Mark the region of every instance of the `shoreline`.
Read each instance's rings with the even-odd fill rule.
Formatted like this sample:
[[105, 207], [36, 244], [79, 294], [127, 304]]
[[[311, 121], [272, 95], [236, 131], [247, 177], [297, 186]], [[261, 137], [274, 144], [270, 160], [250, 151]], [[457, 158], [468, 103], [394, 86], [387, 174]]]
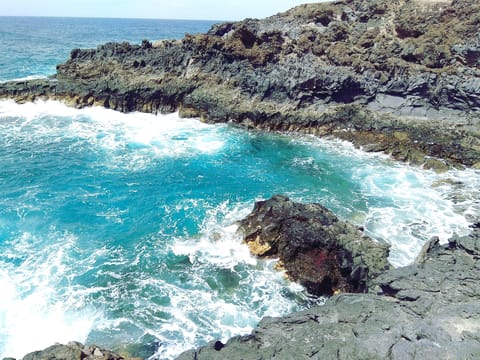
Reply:
[[[200, 110], [182, 107], [174, 108], [167, 112], [156, 112], [143, 109], [135, 109], [127, 111], [112, 109], [123, 113], [138, 112], [157, 114], [165, 114], [177, 112], [181, 118], [197, 118], [203, 122], [212, 124], [219, 123], [230, 123], [249, 130], [258, 130], [283, 134], [295, 133], [316, 136], [320, 138], [333, 138], [350, 142], [356, 147], [366, 152], [381, 152], [398, 161], [429, 170], [442, 172], [455, 168], [461, 169], [465, 168], [480, 169], [480, 162], [477, 157], [476, 143], [480, 140], [474, 133], [463, 138], [462, 130], [456, 130], [457, 122], [445, 119], [441, 122], [424, 117], [404, 117], [398, 118], [388, 113], [378, 113], [357, 105], [347, 105], [336, 106], [323, 113], [311, 115], [311, 113], [296, 110], [279, 116], [275, 113], [261, 114], [260, 117], [271, 117], [268, 121], [251, 120], [250, 114], [240, 113], [238, 117], [241, 121], [230, 119], [223, 121], [213, 120]], [[75, 96], [40, 95], [25, 99], [23, 95], [5, 96], [0, 93], [0, 99], [13, 99], [20, 104], [39, 100], [44, 101], [58, 101], [68, 106], [80, 109], [95, 106], [111, 109], [89, 98], [83, 103]], [[456, 143], [456, 139], [463, 139], [473, 148], [466, 148], [464, 153], [455, 153], [455, 148], [460, 145]], [[474, 128], [480, 127], [480, 119], [472, 121], [468, 119], [464, 119], [466, 126]], [[456, 111], [444, 112], [444, 116], [456, 116]], [[345, 123], [345, 118], [353, 119], [351, 123]], [[432, 142], [432, 137], [436, 138], [437, 142]], [[390, 128], [384, 132], [382, 128]]]
[[[480, 330], [476, 320], [480, 313], [479, 301], [480, 295], [476, 285], [480, 279], [480, 222], [471, 226], [471, 234], [464, 236], [453, 236], [443, 246], [435, 236], [425, 244], [413, 264], [391, 269], [382, 253], [389, 250], [383, 245], [363, 245], [359, 242], [358, 254], [369, 262], [364, 272], [353, 270], [352, 274], [368, 275], [371, 265], [379, 267], [373, 277], [365, 277], [367, 287], [352, 292], [341, 290], [330, 295], [324, 304], [278, 318], [265, 317], [250, 334], [233, 337], [225, 343], [215, 340], [197, 349], [187, 351], [177, 356], [177, 360], [200, 359], [233, 359], [256, 360], [268, 358], [310, 358], [314, 355], [320, 358], [335, 356], [342, 359], [360, 358], [379, 359], [407, 359], [434, 354], [437, 359], [448, 359], [454, 357], [473, 359], [480, 355]], [[261, 237], [278, 236], [288, 242], [297, 231], [294, 224], [286, 227], [273, 226], [280, 233], [271, 232], [272, 222], [291, 222], [290, 203], [294, 206], [293, 211], [298, 213], [300, 223], [305, 222], [305, 215], [323, 218], [328, 210], [317, 204], [291, 203], [285, 196], [275, 196], [269, 200], [259, 202], [248, 216], [241, 221], [245, 241], [252, 242], [252, 232], [260, 221], [265, 225]], [[65, 345], [58, 344], [26, 355], [23, 360], [50, 358], [78, 360], [86, 359], [107, 360], [135, 359], [125, 354], [121, 355], [96, 346], [72, 342]], [[295, 242], [306, 254], [310, 254], [308, 238], [305, 242]], [[286, 202], [287, 206], [279, 217], [275, 215], [278, 210], [268, 209]], [[348, 248], [351, 240], [339, 233], [335, 237]], [[345, 229], [356, 231], [351, 225], [340, 222], [336, 227], [341, 232]], [[326, 230], [330, 228], [329, 221], [336, 221], [334, 214], [327, 215]], [[311, 233], [311, 228], [300, 225], [300, 232]], [[324, 276], [332, 276], [327, 271], [318, 284], [325, 284]], [[359, 280], [349, 275], [349, 279], [355, 284]], [[256, 246], [248, 245], [254, 254]], [[304, 280], [312, 276], [303, 274]]]
[[[302, 133], [345, 140], [365, 150], [384, 152], [399, 161], [441, 172], [453, 168], [480, 168], [480, 43], [468, 35], [479, 31], [473, 17], [480, 12], [480, 5], [474, 0], [430, 2], [419, 8], [418, 2], [375, 0], [366, 8], [361, 0], [351, 0], [348, 4], [341, 2], [302, 5], [286, 12], [261, 20], [248, 19], [240, 22], [217, 24], [206, 34], [190, 35], [179, 41], [144, 42], [140, 45], [110, 43], [88, 50], [74, 49], [66, 63], [57, 66], [57, 73], [53, 78], [0, 82], [0, 99], [13, 99], [20, 103], [38, 100], [56, 100], [73, 107], [99, 106], [123, 112], [168, 113], [178, 111], [181, 117], [193, 117], [209, 123], [233, 123], [248, 129]], [[405, 359], [434, 353], [437, 358], [480, 356], [480, 329], [473, 320], [480, 318], [479, 294], [475, 287], [479, 280], [480, 224], [474, 223], [470, 236], [453, 236], [445, 246], [434, 238], [426, 244], [414, 264], [378, 274], [364, 293], [332, 295], [325, 305], [279, 319], [264, 318], [250, 335], [233, 338], [225, 344], [218, 341], [180, 355], [178, 359], [271, 358], [275, 356], [310, 358], [316, 357]], [[72, 343], [65, 347], [57, 346], [54, 351], [67, 351], [71, 359], [108, 358], [115, 355], [98, 348]], [[52, 353], [35, 354], [31, 359]]]
[[[478, 266], [480, 245], [480, 223], [476, 223], [469, 236], [451, 238], [447, 245], [439, 245], [437, 237], [426, 243], [413, 265], [386, 271], [375, 279], [367, 293], [352, 293], [338, 294], [329, 298], [325, 304], [280, 318], [264, 318], [249, 335], [233, 337], [225, 344], [215, 340], [203, 347], [180, 354], [177, 360], [209, 359], [237, 359], [252, 360], [282, 358], [309, 359], [313, 358], [366, 359], [406, 359], [425, 358], [448, 359], [452, 358], [475, 359], [480, 355], [480, 329], [476, 322], [480, 312], [478, 302], [480, 294], [474, 287], [479, 278]], [[450, 266], [446, 270], [445, 263]]]

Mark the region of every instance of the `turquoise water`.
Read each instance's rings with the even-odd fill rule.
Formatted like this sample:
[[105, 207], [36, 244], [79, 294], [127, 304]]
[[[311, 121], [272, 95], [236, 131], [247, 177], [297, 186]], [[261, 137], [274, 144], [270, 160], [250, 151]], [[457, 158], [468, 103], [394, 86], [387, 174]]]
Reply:
[[[184, 350], [207, 342], [249, 332], [263, 316], [278, 316], [310, 306], [315, 303], [300, 286], [286, 282], [282, 274], [273, 270], [274, 261], [261, 261], [251, 257], [236, 231], [235, 222], [248, 214], [256, 200], [282, 192], [296, 200], [321, 202], [342, 217], [364, 227], [372, 237], [392, 244], [391, 261], [398, 266], [411, 262], [424, 242], [436, 234], [445, 242], [453, 233], [464, 234], [480, 212], [480, 173], [469, 170], [437, 174], [393, 162], [385, 155], [364, 153], [345, 142], [317, 139], [313, 137], [249, 132], [227, 125], [206, 125], [195, 119], [180, 119], [178, 115], [124, 114], [101, 108], [72, 109], [56, 102], [42, 102], [19, 105], [11, 101], [0, 101], [0, 306], [0, 356], [20, 356], [57, 342], [82, 341], [157, 359], [170, 359]], [[32, 64], [43, 70], [27, 72], [0, 66], [0, 77], [9, 78], [44, 75], [52, 65], [41, 57]], [[118, 29], [118, 37], [133, 33], [112, 20], [84, 20], [104, 27]], [[37, 53], [44, 44], [38, 42], [25, 50]], [[0, 45], [13, 34], [3, 31]], [[155, 22], [152, 31], [162, 32]], [[67, 40], [63, 47], [74, 47]]]

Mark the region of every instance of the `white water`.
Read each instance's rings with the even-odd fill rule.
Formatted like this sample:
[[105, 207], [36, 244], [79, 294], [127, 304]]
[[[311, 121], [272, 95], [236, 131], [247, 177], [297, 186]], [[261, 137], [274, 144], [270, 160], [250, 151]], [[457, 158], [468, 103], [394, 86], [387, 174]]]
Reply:
[[16, 268], [2, 266], [0, 270], [0, 333], [0, 342], [1, 356], [22, 356], [29, 352], [44, 348], [46, 344], [53, 344], [57, 342], [67, 343], [73, 339], [86, 339], [95, 322], [100, 321], [101, 317], [98, 311], [85, 305], [82, 297], [75, 288], [67, 289], [70, 293], [66, 294], [58, 294], [58, 284], [75, 275], [71, 272], [84, 270], [85, 263], [77, 263], [77, 267], [71, 269], [69, 255], [77, 240], [69, 234], [60, 234], [53, 230], [49, 236], [61, 238], [61, 244], [48, 245], [40, 255], [36, 249], [39, 240], [29, 233], [25, 233], [18, 239], [12, 239], [10, 252], [2, 254], [5, 258], [14, 259], [20, 257], [25, 257], [22, 265]]
[[158, 358], [171, 358], [182, 351], [214, 339], [225, 340], [234, 335], [248, 333], [263, 316], [279, 316], [312, 304], [301, 287], [286, 282], [282, 275], [273, 269], [274, 262], [258, 261], [249, 255], [247, 247], [242, 245], [234, 223], [251, 211], [254, 201], [282, 192], [296, 200], [320, 202], [343, 218], [364, 226], [368, 236], [392, 244], [390, 260], [396, 267], [410, 263], [430, 236], [437, 235], [445, 243], [452, 234], [465, 235], [480, 213], [480, 171], [454, 170], [441, 174], [394, 162], [384, 155], [365, 153], [342, 141], [318, 139], [310, 136], [289, 136], [249, 133], [223, 125], [206, 125], [194, 119], [180, 119], [177, 115], [123, 114], [100, 108], [72, 109], [56, 102], [42, 102], [19, 105], [9, 101], [0, 101], [0, 134], [2, 146], [0, 180], [5, 182], [0, 192], [0, 356], [22, 357], [27, 352], [44, 348], [56, 342], [81, 341], [101, 343], [106, 346], [138, 342], [146, 334], [154, 335], [161, 345], [157, 351]]
[[[366, 234], [379, 241], [385, 241], [392, 245], [389, 260], [396, 267], [408, 265], [415, 259], [423, 244], [433, 236], [438, 236], [443, 244], [454, 234], [462, 236], [470, 233], [470, 225], [480, 219], [480, 171], [472, 169], [460, 170], [452, 170], [442, 173], [423, 169], [394, 161], [386, 155], [377, 153], [366, 153], [344, 141], [310, 138], [301, 141], [317, 146], [323, 151], [336, 156], [345, 156], [351, 159], [351, 180], [359, 185], [360, 191], [366, 199], [367, 211], [360, 211], [348, 204], [334, 203], [342, 212], [341, 216], [365, 228]], [[342, 167], [346, 165], [342, 163], [337, 167]]]

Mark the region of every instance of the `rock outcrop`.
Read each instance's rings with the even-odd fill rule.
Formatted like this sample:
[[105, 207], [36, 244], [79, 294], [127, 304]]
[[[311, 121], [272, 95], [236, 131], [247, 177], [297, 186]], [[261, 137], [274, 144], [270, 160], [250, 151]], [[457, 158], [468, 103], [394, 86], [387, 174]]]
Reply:
[[470, 236], [452, 238], [447, 245], [440, 245], [436, 237], [426, 244], [416, 262], [409, 266], [388, 271], [376, 279], [368, 294], [343, 294], [331, 297], [324, 305], [281, 318], [264, 318], [250, 335], [232, 338], [226, 344], [216, 341], [198, 350], [190, 351], [179, 356], [177, 360], [208, 359], [242, 359], [246, 360], [275, 359], [459, 359], [480, 359], [480, 264], [480, 223]]
[[97, 360], [129, 360], [119, 355], [107, 350], [101, 348], [94, 345], [86, 346], [78, 342], [71, 342], [65, 345], [58, 344], [51, 346], [41, 351], [36, 351], [28, 354], [23, 357], [23, 360]]
[[257, 256], [278, 258], [280, 267], [285, 269], [289, 278], [305, 286], [308, 291], [315, 295], [331, 295], [337, 292], [366, 292], [371, 280], [389, 268], [388, 259], [389, 245], [377, 243], [363, 234], [360, 229], [351, 224], [340, 220], [330, 211], [319, 204], [307, 204], [297, 203], [282, 195], [277, 195], [268, 200], [256, 202], [252, 213], [239, 223], [239, 229], [252, 254]]
[[69, 61], [58, 66], [54, 79], [1, 83], [0, 97], [12, 97], [20, 101], [51, 98], [60, 99], [74, 106], [98, 105], [122, 111], [167, 112], [179, 110], [182, 116], [198, 116], [209, 122], [234, 122], [245, 126], [271, 130], [302, 131], [320, 135], [331, 135], [352, 141], [368, 149], [388, 152], [398, 159], [441, 169], [454, 163], [480, 167], [480, 141], [479, 137], [480, 109], [480, 2], [474, 0], [344, 0], [331, 3], [307, 4], [262, 20], [249, 19], [239, 22], [214, 25], [207, 34], [187, 35], [183, 40], [152, 43], [145, 40], [140, 46], [123, 43], [109, 43], [90, 50], [73, 49]]
[[[264, 318], [250, 335], [233, 337], [225, 344], [217, 340], [200, 349], [187, 351], [179, 356], [177, 360], [226, 359], [236, 360], [285, 359], [423, 359], [478, 359], [480, 355], [480, 290], [478, 286], [480, 279], [480, 224], [474, 224], [471, 235], [451, 238], [447, 244], [441, 246], [436, 238], [425, 244], [415, 263], [406, 267], [388, 270], [373, 280], [369, 292], [360, 294], [346, 293], [330, 297], [325, 304], [280, 318]], [[54, 345], [44, 350], [28, 354], [23, 360], [48, 359], [97, 359], [119, 360], [123, 357], [94, 346], [87, 346], [73, 342], [66, 345]]]

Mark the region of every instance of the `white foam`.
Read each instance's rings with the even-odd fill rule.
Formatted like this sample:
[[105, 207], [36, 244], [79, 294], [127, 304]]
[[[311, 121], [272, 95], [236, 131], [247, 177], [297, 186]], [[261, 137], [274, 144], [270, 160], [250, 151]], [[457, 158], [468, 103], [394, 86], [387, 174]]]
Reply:
[[339, 159], [337, 166], [347, 166], [352, 175], [348, 180], [360, 185], [361, 194], [367, 206], [366, 213], [362, 210], [358, 211], [352, 208], [352, 204], [336, 204], [334, 189], [329, 190], [332, 198], [327, 200], [343, 210], [347, 219], [364, 227], [367, 234], [380, 241], [386, 241], [392, 245], [389, 260], [396, 266], [404, 266], [412, 262], [418, 254], [423, 244], [433, 236], [438, 236], [443, 244], [454, 234], [465, 235], [470, 232], [469, 225], [480, 219], [480, 170], [451, 170], [442, 174], [393, 161], [389, 156], [382, 153], [367, 153], [345, 141], [322, 139], [307, 136], [292, 140], [310, 146], [317, 146], [324, 152], [343, 157]]
[[339, 155], [348, 158], [367, 160], [365, 159], [374, 160], [382, 160], [390, 163], [394, 162], [389, 155], [379, 152], [366, 152], [360, 148], [354, 146], [354, 144], [348, 141], [334, 138], [324, 137], [320, 138], [313, 135], [301, 135], [297, 136], [293, 135], [289, 135], [294, 143], [306, 145], [310, 147], [318, 148], [322, 152]]
[[[187, 238], [179, 238], [169, 247], [174, 254], [188, 256], [192, 269], [190, 285], [195, 284], [192, 289], [184, 289], [177, 286], [162, 284], [162, 290], [167, 290], [170, 298], [173, 318], [166, 324], [162, 324], [162, 331], [156, 334], [163, 344], [154, 358], [171, 359], [187, 349], [201, 345], [210, 340], [217, 339], [224, 341], [235, 335], [248, 334], [263, 316], [281, 316], [299, 309], [299, 305], [285, 294], [305, 299], [305, 289], [301, 286], [287, 282], [283, 274], [274, 269], [275, 260], [259, 260], [250, 254], [247, 246], [241, 243], [241, 237], [237, 232], [238, 226], [233, 222], [246, 216], [251, 210], [251, 203], [231, 205], [228, 201], [210, 210], [202, 227], [201, 236], [195, 239]], [[215, 276], [221, 268], [237, 277], [239, 283], [230, 290], [228, 295], [211, 289], [205, 279], [208, 275]], [[164, 329], [181, 334], [183, 340], [179, 343], [165, 337]]]
[[[470, 232], [469, 226], [474, 218], [473, 213], [479, 214], [480, 208], [478, 203], [479, 195], [474, 193], [480, 184], [480, 173], [469, 170], [462, 172], [455, 170], [440, 174], [399, 164], [398, 166], [381, 169], [374, 169], [367, 167], [358, 173], [357, 181], [363, 184], [364, 192], [372, 197], [378, 196], [391, 199], [391, 204], [381, 206], [371, 205], [365, 220], [365, 227], [368, 234], [375, 238], [389, 242], [392, 246], [390, 261], [397, 266], [406, 265], [413, 261], [424, 243], [432, 236], [438, 236], [443, 244], [454, 234], [465, 235]], [[462, 178], [463, 188], [460, 193], [453, 194], [459, 190], [451, 186], [437, 187], [438, 183], [451, 183], [454, 178]]]
[[92, 107], [81, 109], [72, 108], [55, 101], [39, 101], [34, 103], [18, 104], [10, 100], [2, 100], [0, 104], [0, 134], [5, 134], [15, 141], [23, 140], [35, 144], [50, 143], [54, 141], [66, 141], [73, 138], [78, 144], [86, 143], [95, 149], [102, 150], [110, 157], [109, 164], [114, 167], [124, 167], [130, 170], [136, 170], [143, 169], [158, 158], [196, 156], [203, 153], [210, 154], [220, 151], [224, 145], [224, 137], [222, 133], [222, 127], [205, 124], [195, 119], [182, 119], [175, 113], [164, 115], [157, 115], [134, 112], [127, 114], [99, 107]]
[[40, 251], [37, 246], [43, 241], [28, 233], [23, 233], [19, 238], [12, 241], [4, 256], [11, 259], [18, 258], [19, 254], [23, 254], [21, 265], [13, 267], [3, 263], [0, 272], [0, 343], [0, 358], [9, 356], [20, 358], [29, 352], [44, 348], [57, 342], [64, 343], [75, 340], [84, 342], [100, 315], [96, 311], [86, 306], [82, 301], [83, 297], [76, 293], [75, 289], [68, 286], [64, 287], [65, 293], [60, 296], [59, 289], [62, 279], [68, 278], [72, 269], [64, 262], [69, 258], [67, 254], [75, 244], [76, 238], [70, 235], [52, 232], [51, 236], [61, 236], [63, 240]]
[[19, 77], [21, 78], [10, 79], [0, 80], [0, 84], [10, 82], [15, 82], [26, 81], [42, 79], [45, 79], [49, 76], [43, 75], [29, 75], [31, 76]]
[[[252, 265], [256, 263], [256, 259], [251, 256], [247, 247], [241, 245], [241, 241], [240, 236], [236, 233], [238, 226], [233, 223], [246, 216], [249, 211], [249, 207], [245, 204], [237, 204], [235, 209], [231, 211], [227, 210], [229, 202], [225, 201], [217, 207], [208, 211], [209, 213], [203, 226], [203, 235], [199, 238], [188, 238], [177, 241], [171, 245], [172, 252], [177, 255], [185, 255], [189, 257], [191, 263], [200, 262], [207, 262], [225, 268], [231, 269], [239, 263], [243, 263]], [[226, 214], [226, 219], [221, 219], [221, 223], [219, 223], [220, 217]]]

